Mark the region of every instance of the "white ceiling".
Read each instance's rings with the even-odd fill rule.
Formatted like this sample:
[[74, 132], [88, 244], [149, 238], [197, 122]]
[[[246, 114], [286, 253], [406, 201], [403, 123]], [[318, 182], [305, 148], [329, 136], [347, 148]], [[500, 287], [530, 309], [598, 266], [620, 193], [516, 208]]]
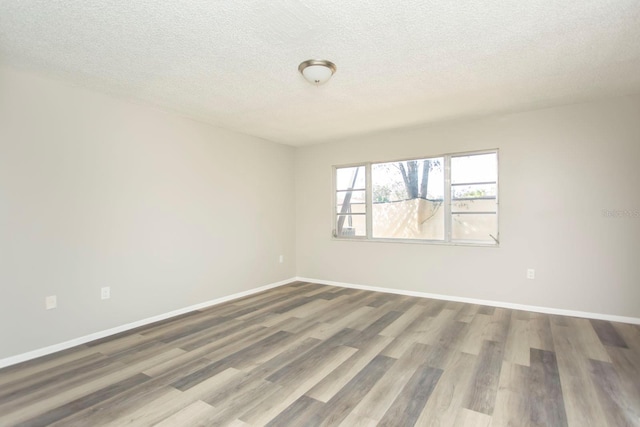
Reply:
[[[88, 87], [165, 107], [213, 124], [282, 143], [301, 145], [384, 129], [408, 126], [445, 119], [578, 101], [604, 96], [640, 92], [640, 0], [389, 0], [367, 1], [325, 0], [259, 0], [237, 1], [207, 0], [0, 0], [0, 62], [54, 75]], [[308, 84], [297, 71], [298, 63], [309, 58], [330, 59], [339, 67], [333, 79], [320, 88]]]

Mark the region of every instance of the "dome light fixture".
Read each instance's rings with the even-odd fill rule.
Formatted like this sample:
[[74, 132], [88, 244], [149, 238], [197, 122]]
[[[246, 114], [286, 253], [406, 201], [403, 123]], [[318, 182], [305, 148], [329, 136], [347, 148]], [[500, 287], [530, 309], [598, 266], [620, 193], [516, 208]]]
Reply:
[[317, 86], [324, 84], [329, 80], [336, 71], [337, 68], [335, 64], [327, 60], [310, 59], [302, 62], [299, 66], [298, 69], [307, 81]]

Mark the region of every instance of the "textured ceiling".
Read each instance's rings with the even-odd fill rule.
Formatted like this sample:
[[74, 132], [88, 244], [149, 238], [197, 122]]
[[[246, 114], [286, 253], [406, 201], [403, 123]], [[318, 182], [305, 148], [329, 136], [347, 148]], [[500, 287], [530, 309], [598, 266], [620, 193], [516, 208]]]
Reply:
[[[419, 0], [352, 1], [338, 0], [259, 0], [237, 1], [205, 0], [0, 0], [0, 63], [50, 74], [94, 89], [162, 106], [213, 124], [282, 143], [301, 145], [384, 129], [415, 125], [439, 120], [579, 101], [604, 96], [640, 92], [640, 0], [487, 0], [483, 1]], [[297, 71], [298, 63], [309, 58], [325, 58], [337, 63], [338, 70], [331, 82], [321, 87], [310, 86]]]

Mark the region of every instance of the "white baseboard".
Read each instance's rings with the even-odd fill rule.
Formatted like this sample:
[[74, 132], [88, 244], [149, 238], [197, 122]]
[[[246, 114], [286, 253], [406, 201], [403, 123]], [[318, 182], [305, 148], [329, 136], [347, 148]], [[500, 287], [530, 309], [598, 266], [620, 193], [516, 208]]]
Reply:
[[300, 277], [296, 277], [295, 280], [326, 285], [365, 290], [388, 293], [442, 300], [469, 303], [497, 307], [551, 314], [586, 318], [634, 324], [640, 324], [640, 318], [571, 310], [527, 305], [497, 301], [485, 300], [421, 292], [371, 286], [346, 283], [325, 280]]
[[137, 321], [80, 337], [70, 340], [6, 358], [0, 360], [0, 369], [6, 367], [60, 351], [79, 345], [142, 326], [163, 320], [193, 311], [223, 303], [287, 284], [295, 281], [296, 277], [292, 278], [234, 294], [197, 304]]

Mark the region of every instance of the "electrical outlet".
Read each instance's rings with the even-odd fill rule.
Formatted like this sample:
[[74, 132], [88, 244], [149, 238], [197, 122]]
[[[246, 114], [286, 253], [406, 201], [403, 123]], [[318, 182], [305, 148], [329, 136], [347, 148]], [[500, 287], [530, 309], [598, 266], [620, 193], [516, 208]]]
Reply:
[[279, 263], [284, 263], [284, 257], [285, 256], [281, 255], [279, 257]]
[[102, 287], [101, 290], [101, 299], [105, 300], [110, 298], [110, 287]]
[[56, 295], [51, 295], [53, 296], [47, 296], [45, 299], [45, 308], [46, 310], [55, 309], [57, 306], [57, 299]]
[[535, 270], [533, 269], [527, 269], [526, 275], [527, 279], [535, 279]]

